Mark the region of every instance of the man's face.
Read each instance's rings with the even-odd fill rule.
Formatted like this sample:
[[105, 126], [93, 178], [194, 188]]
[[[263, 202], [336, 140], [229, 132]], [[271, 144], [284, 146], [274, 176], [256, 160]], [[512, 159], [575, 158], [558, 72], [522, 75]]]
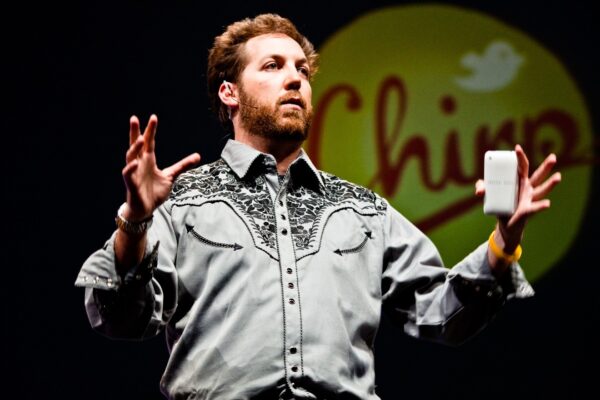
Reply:
[[298, 43], [287, 36], [280, 34], [268, 34], [255, 37], [247, 41], [244, 50], [246, 65], [240, 76], [239, 83], [240, 106], [239, 111], [242, 125], [252, 134], [274, 139], [285, 140], [302, 140], [306, 139], [312, 118], [312, 105], [311, 101], [312, 91], [309, 81], [310, 71], [305, 55]]

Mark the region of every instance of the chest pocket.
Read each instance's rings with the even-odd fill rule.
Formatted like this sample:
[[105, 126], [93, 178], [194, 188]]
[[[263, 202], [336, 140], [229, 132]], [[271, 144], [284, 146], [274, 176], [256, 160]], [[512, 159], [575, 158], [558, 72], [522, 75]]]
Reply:
[[323, 232], [323, 239], [324, 247], [322, 250], [341, 257], [345, 257], [354, 255], [358, 255], [369, 248], [377, 238], [374, 229], [373, 223], [374, 215], [362, 215], [352, 208], [348, 208], [334, 212], [328, 220]]
[[369, 240], [373, 239], [373, 236], [371, 231], [367, 230], [365, 230], [364, 235], [360, 243], [356, 246], [348, 248], [339, 248], [335, 250], [334, 249], [334, 253], [339, 255], [340, 256], [356, 253], [360, 252], [365, 246]]
[[196, 298], [207, 282], [219, 282], [237, 273], [243, 273], [249, 267], [247, 261], [255, 251], [252, 237], [244, 221], [227, 203], [219, 201], [197, 205], [188, 205], [181, 209], [181, 225], [179, 232], [177, 255], [177, 268], [181, 283], [185, 281], [186, 291]]
[[252, 238], [244, 220], [225, 202], [215, 202], [189, 207], [184, 222], [184, 227], [181, 234], [185, 236], [185, 241], [199, 243], [210, 248], [236, 252], [252, 245]]
[[369, 213], [362, 214], [354, 208], [345, 208], [332, 213], [327, 222], [323, 232], [323, 245], [318, 255], [319, 264], [328, 269], [332, 284], [336, 286], [338, 291], [347, 299], [356, 297], [358, 293], [368, 293], [377, 296], [380, 291], [380, 277], [382, 254], [381, 249], [382, 245], [381, 230], [378, 223], [379, 219], [377, 214]]
[[193, 225], [186, 224], [186, 230], [188, 234], [192, 237], [196, 239], [200, 242], [210, 247], [213, 247], [225, 249], [230, 249], [234, 251], [240, 250], [244, 247], [237, 243], [235, 237], [228, 237], [226, 242], [218, 242], [201, 235], [197, 231]]

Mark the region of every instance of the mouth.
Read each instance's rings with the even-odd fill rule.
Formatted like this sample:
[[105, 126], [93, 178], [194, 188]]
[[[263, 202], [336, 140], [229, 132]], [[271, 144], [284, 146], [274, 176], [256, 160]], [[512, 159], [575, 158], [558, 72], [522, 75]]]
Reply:
[[304, 109], [305, 108], [305, 104], [302, 98], [300, 97], [290, 97], [279, 102], [281, 106], [286, 106], [286, 108], [300, 109]]

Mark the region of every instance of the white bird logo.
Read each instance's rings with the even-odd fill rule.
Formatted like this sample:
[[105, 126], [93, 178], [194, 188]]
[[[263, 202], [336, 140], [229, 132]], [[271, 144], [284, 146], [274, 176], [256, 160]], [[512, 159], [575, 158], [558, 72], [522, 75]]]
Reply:
[[500, 40], [496, 40], [489, 43], [481, 56], [471, 51], [463, 56], [460, 61], [463, 66], [471, 71], [470, 76], [456, 77], [455, 81], [463, 90], [474, 92], [490, 92], [497, 91], [507, 86], [516, 78], [518, 71], [525, 59], [525, 57], [517, 53], [511, 44], [505, 41]]

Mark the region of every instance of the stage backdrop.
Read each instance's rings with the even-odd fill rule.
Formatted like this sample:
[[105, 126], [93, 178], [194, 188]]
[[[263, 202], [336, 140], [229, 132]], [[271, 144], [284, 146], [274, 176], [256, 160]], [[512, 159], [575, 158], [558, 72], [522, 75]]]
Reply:
[[599, 192], [597, 142], [599, 92], [595, 52], [598, 30], [591, 9], [571, 2], [440, 2], [364, 1], [326, 7], [322, 3], [256, 4], [232, 1], [211, 6], [186, 2], [171, 4], [85, 2], [73, 7], [52, 4], [15, 10], [4, 15], [17, 24], [6, 33], [8, 106], [3, 163], [6, 178], [5, 279], [3, 296], [6, 381], [0, 392], [3, 398], [126, 399], [162, 399], [158, 385], [168, 355], [163, 335], [143, 342], [112, 341], [90, 330], [83, 306], [83, 290], [73, 286], [79, 268], [89, 254], [101, 247], [114, 228], [114, 213], [125, 197], [121, 173], [128, 141], [128, 119], [134, 113], [145, 124], [151, 113], [158, 114], [157, 157], [163, 167], [196, 150], [206, 163], [216, 160], [227, 138], [208, 109], [205, 80], [206, 56], [213, 39], [228, 23], [264, 12], [277, 12], [292, 19], [321, 52], [322, 65], [313, 85], [315, 120], [305, 149], [320, 168], [375, 190], [429, 235], [450, 267], [485, 239], [494, 226], [494, 218], [483, 215], [481, 201], [473, 197], [473, 183], [483, 175], [483, 153], [489, 149], [509, 149], [520, 142], [536, 167], [550, 151], [557, 154], [563, 181], [551, 195], [552, 208], [529, 221], [524, 240], [522, 265], [536, 292], [535, 298], [508, 304], [488, 328], [471, 341], [456, 349], [410, 339], [384, 316], [376, 341], [377, 392], [383, 399], [442, 398], [457, 399], [555, 397], [579, 398], [597, 388], [592, 377], [599, 353], [593, 327], [598, 325], [598, 270], [596, 258]]

